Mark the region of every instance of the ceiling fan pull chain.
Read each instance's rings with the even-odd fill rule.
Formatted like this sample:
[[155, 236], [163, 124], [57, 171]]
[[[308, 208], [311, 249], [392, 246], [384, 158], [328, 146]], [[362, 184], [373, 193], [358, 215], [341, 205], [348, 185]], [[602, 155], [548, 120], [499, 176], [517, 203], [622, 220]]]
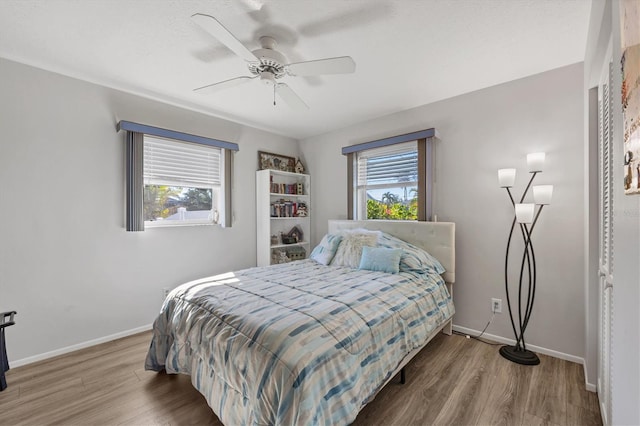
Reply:
[[276, 86], [274, 83], [273, 88], [273, 105], [276, 106]]

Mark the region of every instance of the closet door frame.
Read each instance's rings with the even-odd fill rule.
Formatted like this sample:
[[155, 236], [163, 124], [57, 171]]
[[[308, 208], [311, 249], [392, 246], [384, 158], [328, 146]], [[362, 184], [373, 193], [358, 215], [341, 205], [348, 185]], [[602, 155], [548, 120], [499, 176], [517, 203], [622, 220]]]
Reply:
[[612, 44], [610, 40], [608, 49], [604, 62], [598, 87], [598, 184], [599, 192], [598, 196], [599, 258], [598, 270], [599, 274], [598, 303], [598, 351], [597, 374], [597, 391], [604, 426], [611, 424], [612, 405], [611, 378], [612, 373], [611, 360], [613, 313], [613, 240], [613, 171], [612, 166], [613, 144], [613, 101], [615, 97], [613, 89], [613, 75]]

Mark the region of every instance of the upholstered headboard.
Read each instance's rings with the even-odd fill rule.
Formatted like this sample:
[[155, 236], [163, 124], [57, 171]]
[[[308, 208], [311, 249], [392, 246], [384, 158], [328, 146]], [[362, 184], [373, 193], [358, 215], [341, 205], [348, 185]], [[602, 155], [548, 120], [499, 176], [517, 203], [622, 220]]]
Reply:
[[453, 283], [455, 279], [455, 223], [445, 222], [396, 221], [390, 220], [373, 220], [361, 221], [339, 220], [329, 220], [328, 227], [330, 233], [345, 229], [363, 228], [373, 230], [379, 230], [385, 232], [424, 249], [437, 259], [446, 270], [442, 275], [446, 283]]

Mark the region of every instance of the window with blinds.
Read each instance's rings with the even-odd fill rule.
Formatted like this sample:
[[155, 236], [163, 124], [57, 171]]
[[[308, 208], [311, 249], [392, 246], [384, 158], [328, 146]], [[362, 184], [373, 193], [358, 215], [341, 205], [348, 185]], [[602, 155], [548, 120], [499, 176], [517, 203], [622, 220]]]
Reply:
[[356, 203], [356, 218], [360, 220], [369, 219], [385, 219], [418, 220], [418, 145], [416, 141], [402, 143], [364, 150], [356, 153], [355, 160], [356, 166], [354, 187]]
[[224, 198], [222, 181], [224, 177], [224, 156], [221, 148], [147, 135], [145, 133], [143, 141], [143, 210], [145, 226], [165, 226], [195, 224], [219, 224], [223, 210], [221, 203]]

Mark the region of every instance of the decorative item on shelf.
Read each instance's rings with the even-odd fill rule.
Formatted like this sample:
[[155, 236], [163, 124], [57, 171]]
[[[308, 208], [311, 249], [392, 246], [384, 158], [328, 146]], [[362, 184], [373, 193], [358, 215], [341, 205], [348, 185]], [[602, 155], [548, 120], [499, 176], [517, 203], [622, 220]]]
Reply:
[[301, 174], [305, 172], [305, 168], [300, 159], [297, 159], [294, 168], [295, 172]]
[[[540, 363], [538, 356], [532, 351], [527, 350], [524, 338], [525, 331], [530, 322], [536, 290], [537, 279], [535, 254], [531, 238], [536, 224], [544, 205], [549, 205], [551, 201], [553, 185], [541, 185], [533, 186], [533, 193], [534, 203], [524, 203], [525, 198], [532, 183], [537, 174], [542, 172], [545, 159], [545, 153], [527, 154], [527, 162], [531, 176], [530, 180], [519, 201], [516, 203], [510, 189], [515, 184], [516, 169], [498, 169], [498, 178], [500, 187], [505, 188], [509, 196], [513, 209], [514, 215], [507, 243], [505, 259], [505, 289], [510, 318], [516, 342], [514, 346], [502, 346], [499, 351], [504, 358], [516, 363], [526, 365], [536, 365]], [[517, 305], [512, 304], [509, 281], [509, 256], [512, 238], [516, 223], [519, 224], [524, 246], [522, 257], [520, 263]], [[517, 324], [514, 318], [514, 311], [517, 306]]]
[[301, 260], [306, 258], [306, 251], [303, 247], [299, 246], [295, 246], [286, 249], [287, 257], [292, 261], [297, 260]]
[[259, 162], [259, 166], [260, 170], [268, 169], [291, 172], [294, 172], [296, 162], [296, 158], [278, 154], [268, 153], [269, 152], [258, 151]]
[[287, 252], [284, 250], [273, 250], [272, 253], [272, 264], [279, 264], [286, 263], [290, 261], [289, 257], [287, 257]]
[[307, 207], [305, 203], [298, 203], [297, 205], [296, 216], [301, 217], [306, 217], [308, 216], [308, 212]]
[[289, 235], [282, 234], [281, 237], [282, 243], [285, 244], [294, 244], [298, 242], [296, 238], [292, 236], [287, 236]]
[[293, 242], [300, 242], [304, 241], [304, 237], [302, 229], [297, 225], [296, 224], [285, 236], [292, 237], [296, 240]]
[[277, 235], [271, 235], [270, 239], [271, 245], [277, 245], [279, 240]]
[[296, 184], [296, 194], [299, 195], [304, 195], [304, 184], [300, 182]]

